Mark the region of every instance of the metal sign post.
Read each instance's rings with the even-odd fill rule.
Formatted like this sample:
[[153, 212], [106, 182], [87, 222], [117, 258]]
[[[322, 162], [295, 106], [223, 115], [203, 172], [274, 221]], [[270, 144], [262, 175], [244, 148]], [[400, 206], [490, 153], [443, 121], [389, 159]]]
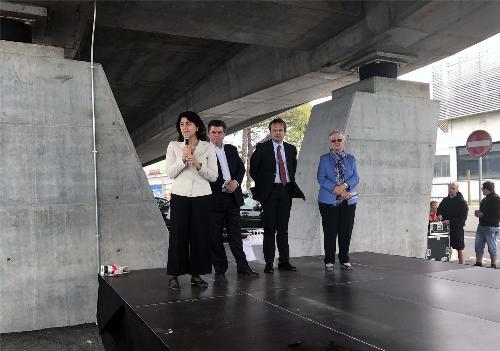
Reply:
[[470, 134], [467, 140], [466, 146], [468, 152], [471, 156], [478, 157], [479, 183], [479, 202], [481, 201], [482, 195], [481, 186], [482, 188], [482, 160], [483, 156], [487, 154], [491, 150], [492, 144], [492, 139], [489, 133], [483, 130], [476, 130]]
[[479, 178], [479, 202], [481, 201], [482, 197], [482, 189], [481, 191], [482, 185], [482, 157], [481, 155], [478, 159]]

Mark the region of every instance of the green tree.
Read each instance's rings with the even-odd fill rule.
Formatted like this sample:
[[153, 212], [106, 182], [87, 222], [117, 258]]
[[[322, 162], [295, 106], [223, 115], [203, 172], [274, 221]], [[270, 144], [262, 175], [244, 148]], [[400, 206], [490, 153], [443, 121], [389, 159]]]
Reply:
[[309, 102], [284, 112], [274, 117], [283, 119], [287, 125], [287, 130], [285, 138], [286, 141], [296, 146], [299, 151], [300, 149], [309, 119], [311, 114], [312, 106]]

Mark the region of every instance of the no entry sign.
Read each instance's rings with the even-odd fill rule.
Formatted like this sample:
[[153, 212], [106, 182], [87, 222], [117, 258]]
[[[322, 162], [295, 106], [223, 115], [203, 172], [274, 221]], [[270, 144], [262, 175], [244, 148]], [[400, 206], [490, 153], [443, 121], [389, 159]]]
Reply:
[[489, 133], [483, 130], [476, 130], [470, 134], [467, 140], [466, 147], [470, 155], [476, 157], [481, 157], [487, 154], [491, 150], [492, 144], [492, 139]]

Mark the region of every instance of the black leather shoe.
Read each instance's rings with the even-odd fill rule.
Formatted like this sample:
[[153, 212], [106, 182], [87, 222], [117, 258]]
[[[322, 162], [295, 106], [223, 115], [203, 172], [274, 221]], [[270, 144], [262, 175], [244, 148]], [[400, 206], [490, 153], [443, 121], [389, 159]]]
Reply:
[[203, 288], [207, 288], [208, 287], [208, 283], [199, 276], [195, 276], [197, 275], [191, 277], [191, 285], [197, 287]]
[[171, 277], [168, 284], [169, 289], [177, 291], [180, 290], [180, 286], [177, 277]]
[[289, 271], [297, 271], [297, 268], [289, 263], [289, 262], [278, 263], [278, 270]]
[[250, 269], [249, 269], [245, 271], [239, 271], [237, 272], [239, 277], [250, 278], [258, 278], [260, 274]]
[[273, 265], [269, 264], [266, 264], [265, 268], [264, 269], [264, 273], [270, 274], [274, 273], [274, 270]]
[[340, 266], [341, 269], [344, 270], [352, 270], [354, 269], [352, 265], [351, 264], [347, 262], [348, 263], [342, 263]]

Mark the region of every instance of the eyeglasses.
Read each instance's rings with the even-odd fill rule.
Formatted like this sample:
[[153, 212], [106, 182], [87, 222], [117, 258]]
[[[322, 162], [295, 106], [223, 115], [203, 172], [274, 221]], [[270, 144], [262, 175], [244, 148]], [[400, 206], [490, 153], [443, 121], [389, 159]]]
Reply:
[[343, 141], [343, 139], [341, 138], [339, 139], [330, 139], [330, 142], [333, 143], [338, 142], [339, 143]]

